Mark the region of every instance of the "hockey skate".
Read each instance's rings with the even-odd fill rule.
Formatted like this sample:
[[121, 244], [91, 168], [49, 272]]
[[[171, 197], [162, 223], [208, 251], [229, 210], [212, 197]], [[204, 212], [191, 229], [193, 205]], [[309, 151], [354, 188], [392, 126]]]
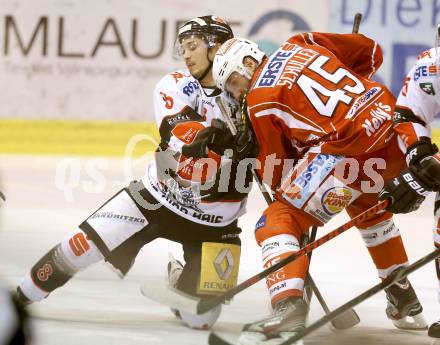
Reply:
[[[393, 324], [399, 329], [412, 330], [426, 330], [428, 327], [426, 322], [422, 314], [423, 309], [414, 290], [411, 285], [408, 279], [404, 278], [391, 286], [385, 290], [388, 302], [386, 310], [387, 317], [392, 320]], [[414, 321], [407, 320], [407, 318], [412, 318]], [[392, 273], [397, 274], [398, 270]]]
[[[171, 288], [177, 288], [177, 284], [181, 274], [183, 270], [183, 264], [179, 261], [175, 259], [173, 255], [169, 252], [169, 260], [167, 268], [168, 276], [168, 282]], [[171, 308], [172, 313], [178, 318], [181, 319], [180, 312], [176, 309]]]
[[[253, 323], [245, 325], [238, 342], [239, 345], [255, 345], [262, 344], [267, 345], [278, 344], [293, 336], [305, 328], [305, 322], [308, 311], [308, 307], [303, 298], [297, 297], [290, 297], [281, 301], [276, 304], [272, 315], [268, 317]], [[293, 345], [303, 345], [302, 339]]]
[[440, 338], [440, 320], [439, 320], [435, 322], [429, 327], [428, 334], [429, 336], [433, 338]]
[[12, 296], [15, 302], [19, 304], [20, 306], [24, 308], [33, 303], [34, 302], [26, 297], [28, 296], [25, 296], [20, 287], [17, 287], [15, 291], [12, 292]]

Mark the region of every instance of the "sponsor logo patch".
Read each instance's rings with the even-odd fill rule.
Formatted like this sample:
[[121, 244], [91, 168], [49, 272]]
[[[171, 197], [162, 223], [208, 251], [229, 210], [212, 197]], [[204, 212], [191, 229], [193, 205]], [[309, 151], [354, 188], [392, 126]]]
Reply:
[[431, 76], [433, 76], [437, 74], [438, 70], [437, 66], [434, 64], [432, 64], [428, 66], [428, 74]]
[[256, 224], [255, 227], [255, 231], [265, 226], [266, 224], [266, 217], [267, 219], [266, 215], [262, 215]]
[[357, 98], [353, 105], [348, 112], [346, 116], [347, 119], [351, 119], [358, 111], [365, 104], [381, 91], [381, 87], [373, 87], [373, 88], [364, 93], [363, 95]]
[[182, 92], [186, 95], [189, 96], [197, 90], [199, 89], [199, 85], [197, 82], [191, 81], [190, 81], [182, 88]]
[[385, 122], [389, 121], [393, 118], [389, 113], [393, 109], [389, 105], [379, 102], [374, 104], [377, 108], [370, 110], [370, 115], [371, 115], [370, 119], [365, 119], [362, 125], [368, 137], [369, 137], [376, 133], [381, 127]]
[[346, 208], [349, 204], [353, 196], [352, 191], [344, 187], [332, 187], [323, 193], [321, 200], [324, 211], [330, 215], [334, 215], [340, 212]]
[[420, 77], [424, 77], [428, 76], [428, 71], [427, 66], [423, 66], [425, 65], [421, 66], [420, 66], [415, 69], [413, 76], [414, 81], [417, 81]]
[[270, 57], [270, 59], [264, 67], [262, 72], [257, 83], [257, 87], [272, 87], [279, 78], [280, 77], [280, 73], [289, 59], [294, 53], [293, 51], [286, 51], [280, 48]]
[[424, 83], [420, 83], [419, 85], [422, 91], [429, 95], [435, 95], [435, 91], [432, 83], [430, 82], [426, 82]]
[[280, 188], [283, 192], [283, 197], [297, 208], [302, 208], [311, 195], [316, 192], [316, 190], [324, 179], [326, 178], [338, 162], [342, 160], [341, 156], [336, 156], [325, 154], [319, 154], [310, 162], [309, 162], [304, 170], [300, 171], [298, 176], [291, 182], [287, 179]]

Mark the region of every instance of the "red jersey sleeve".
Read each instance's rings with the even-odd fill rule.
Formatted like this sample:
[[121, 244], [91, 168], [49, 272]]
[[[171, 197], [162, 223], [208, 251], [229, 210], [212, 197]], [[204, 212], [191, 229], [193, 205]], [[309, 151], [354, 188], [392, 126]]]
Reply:
[[371, 78], [374, 73], [379, 69], [383, 61], [383, 56], [381, 47], [377, 42], [361, 34], [343, 34], [325, 33], [311, 32], [294, 36], [288, 40], [293, 43], [297, 42], [306, 43], [310, 45], [318, 45], [327, 49], [331, 52], [347, 67], [351, 70], [360, 75], [367, 78]]

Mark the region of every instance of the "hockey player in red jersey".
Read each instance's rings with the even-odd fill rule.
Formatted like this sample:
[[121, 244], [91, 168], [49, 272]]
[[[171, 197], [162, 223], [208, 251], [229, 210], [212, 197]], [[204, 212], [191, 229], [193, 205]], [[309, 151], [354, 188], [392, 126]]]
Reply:
[[[429, 191], [437, 191], [434, 212], [434, 220], [433, 234], [435, 246], [440, 248], [440, 155], [436, 146], [431, 142], [432, 134], [431, 125], [436, 115], [440, 113], [440, 48], [433, 48], [420, 54], [411, 70], [406, 77], [396, 103], [394, 115], [394, 128], [397, 133], [400, 146], [405, 153], [407, 168], [394, 179], [387, 184], [381, 194], [382, 199], [389, 198], [392, 202], [388, 209], [394, 213], [406, 213], [416, 210], [420, 205]], [[428, 333], [431, 337], [440, 338], [440, 320], [430, 326]], [[435, 261], [438, 280], [440, 285], [440, 258]], [[438, 297], [440, 302], [440, 287]]]
[[[321, 226], [345, 208], [350, 216], [355, 216], [378, 203], [378, 194], [386, 181], [404, 168], [403, 156], [398, 146], [397, 138], [392, 129], [392, 117], [395, 98], [386, 87], [370, 79], [382, 62], [380, 45], [363, 35], [349, 34], [304, 33], [291, 37], [267, 59], [255, 43], [244, 39], [232, 39], [224, 43], [217, 53], [214, 62], [214, 77], [218, 87], [229, 92], [243, 104], [259, 146], [257, 173], [275, 192], [276, 201], [267, 208], [256, 225], [255, 234], [257, 242], [261, 246], [264, 266], [268, 267], [299, 249], [299, 238], [312, 225]], [[274, 310], [272, 316], [245, 326], [240, 339], [242, 345], [258, 343], [277, 337], [289, 337], [303, 328], [308, 307], [302, 299], [304, 282], [308, 266], [308, 258], [303, 256], [268, 277], [266, 281]], [[360, 232], [382, 279], [409, 263], [398, 228], [394, 225], [391, 212], [380, 212], [359, 226]], [[397, 327], [426, 329], [421, 306], [409, 282], [387, 290], [388, 304], [385, 312]], [[293, 167], [291, 161], [299, 155], [301, 159]], [[406, 322], [407, 316], [413, 317], [414, 322]]]
[[[240, 253], [240, 229], [237, 225], [237, 218], [244, 213], [247, 197], [247, 190], [237, 190], [234, 183], [238, 165], [222, 155], [226, 147], [234, 148], [231, 136], [217, 135], [221, 128], [221, 113], [213, 99], [219, 95], [234, 114], [238, 107], [236, 102], [216, 88], [212, 78], [212, 64], [215, 53], [222, 43], [233, 36], [231, 28], [223, 19], [213, 16], [202, 16], [188, 21], [179, 29], [176, 51], [188, 68], [171, 72], [159, 81], [154, 92], [154, 111], [161, 138], [155, 161], [149, 164], [145, 175], [117, 193], [39, 260], [23, 278], [17, 289], [17, 296], [23, 304], [39, 301], [47, 297], [52, 291], [68, 282], [77, 272], [97, 262], [104, 260], [111, 264], [123, 277], [128, 272], [141, 248], [158, 237], [182, 243], [184, 252], [185, 266], [172, 259], [169, 266], [169, 280], [173, 287], [192, 295], [202, 296], [221, 293], [236, 283]], [[177, 312], [185, 323], [193, 328], [206, 328], [212, 326], [220, 314], [220, 307], [202, 315]], [[219, 277], [214, 262], [221, 253], [226, 253], [229, 258], [225, 276]], [[201, 161], [209, 159], [215, 164], [208, 169]], [[224, 168], [229, 170], [229, 175], [220, 177]], [[248, 173], [248, 182], [253, 177]]]

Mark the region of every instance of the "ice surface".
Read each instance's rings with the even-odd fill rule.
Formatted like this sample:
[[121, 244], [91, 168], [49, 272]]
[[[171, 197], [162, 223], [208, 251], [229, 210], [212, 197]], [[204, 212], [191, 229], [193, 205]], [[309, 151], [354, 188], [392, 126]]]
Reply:
[[[124, 280], [120, 280], [106, 265], [98, 264], [80, 273], [64, 287], [54, 292], [47, 300], [32, 306], [35, 345], [66, 345], [99, 344], [114, 345], [177, 344], [182, 345], [207, 344], [208, 332], [191, 330], [183, 326], [167, 308], [145, 299], [139, 292], [139, 284], [145, 279], [164, 279], [169, 250], [179, 257], [180, 245], [164, 240], [157, 240], [144, 247], [132, 269]], [[79, 158], [80, 173], [78, 181], [58, 164], [67, 157], [1, 155], [0, 160], [0, 190], [4, 191], [8, 201], [1, 207], [0, 250], [0, 280], [9, 287], [15, 286], [20, 279], [39, 258], [124, 184], [123, 160], [102, 158], [101, 172], [105, 179], [101, 189], [85, 168], [93, 158]], [[336, 307], [379, 282], [370, 258], [356, 229], [352, 229], [315, 251], [310, 271], [331, 308]], [[380, 293], [356, 308], [362, 322], [349, 331], [334, 333], [325, 327], [306, 338], [305, 344], [365, 344], [428, 345], [432, 342], [425, 332], [407, 332], [395, 329], [385, 315], [385, 294]], [[224, 308], [214, 330], [229, 339], [235, 339], [243, 323], [250, 322], [268, 313], [268, 296], [264, 284], [260, 283], [236, 296], [232, 303]], [[431, 230], [433, 201], [432, 196], [417, 213], [396, 217], [396, 223], [400, 227], [410, 259], [414, 260], [428, 253], [433, 247]], [[261, 270], [261, 258], [259, 249], [253, 239], [253, 227], [265, 205], [257, 190], [253, 190], [247, 213], [240, 221], [243, 231], [242, 262], [239, 279], [244, 279]], [[413, 274], [410, 278], [422, 302], [428, 323], [440, 317], [440, 310], [437, 301], [437, 282], [433, 263]], [[59, 187], [65, 181], [76, 187], [72, 191], [73, 202], [69, 202]], [[317, 234], [321, 235], [347, 220], [346, 215], [340, 215]], [[324, 314], [314, 298], [309, 320], [314, 321]], [[138, 165], [133, 176], [141, 176], [143, 167]]]

